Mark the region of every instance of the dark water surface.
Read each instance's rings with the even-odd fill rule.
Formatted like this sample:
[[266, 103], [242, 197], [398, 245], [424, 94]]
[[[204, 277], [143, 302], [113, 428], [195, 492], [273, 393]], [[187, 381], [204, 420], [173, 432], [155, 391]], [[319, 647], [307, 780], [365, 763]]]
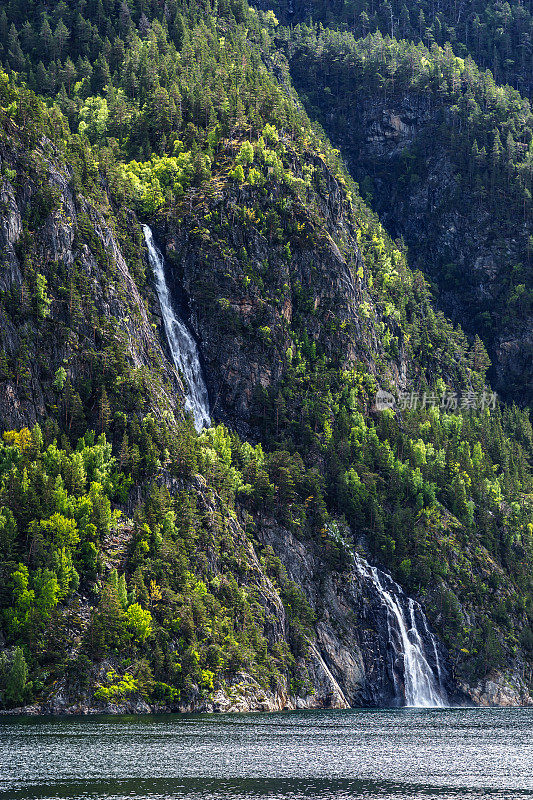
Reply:
[[297, 712], [274, 714], [65, 718], [0, 718], [0, 800], [59, 798], [101, 800], [189, 798], [193, 800], [238, 800], [264, 798], [272, 800], [377, 798], [387, 800], [398, 798], [464, 800], [487, 798], [517, 800], [533, 797], [533, 709], [415, 709]]

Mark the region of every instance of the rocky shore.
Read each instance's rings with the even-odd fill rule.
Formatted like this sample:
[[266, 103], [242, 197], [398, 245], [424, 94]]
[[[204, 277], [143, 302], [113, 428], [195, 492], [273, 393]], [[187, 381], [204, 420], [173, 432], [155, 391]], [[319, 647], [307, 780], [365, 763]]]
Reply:
[[[60, 688], [55, 694], [40, 702], [6, 711], [0, 711], [0, 715], [31, 716], [43, 715], [66, 716], [86, 716], [102, 714], [119, 715], [141, 714], [196, 713], [262, 713], [311, 709], [346, 709], [351, 707], [340, 690], [336, 693], [313, 692], [302, 697], [293, 695], [289, 691], [285, 681], [273, 691], [266, 690], [251, 676], [245, 673], [239, 673], [232, 684], [218, 689], [205, 698], [198, 697], [183, 703], [150, 703], [142, 697], [122, 699], [117, 702], [97, 702], [86, 696], [73, 701]], [[459, 684], [465, 698], [457, 704], [466, 707], [533, 707], [533, 698], [519, 675], [493, 674], [493, 675], [473, 686], [463, 683]]]

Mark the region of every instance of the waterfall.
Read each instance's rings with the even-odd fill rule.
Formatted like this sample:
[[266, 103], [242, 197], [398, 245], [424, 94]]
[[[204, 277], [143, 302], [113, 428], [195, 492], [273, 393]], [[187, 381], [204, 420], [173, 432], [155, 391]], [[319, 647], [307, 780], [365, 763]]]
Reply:
[[[424, 613], [420, 605], [412, 599], [407, 597], [399, 585], [388, 575], [356, 555], [355, 566], [358, 573], [371, 584], [386, 612], [388, 635], [392, 654], [391, 667], [396, 697], [402, 701], [405, 706], [418, 707], [444, 707], [447, 702], [446, 693], [442, 683], [442, 673], [436, 639], [430, 630]], [[432, 652], [430, 657], [423, 641], [430, 643]], [[431, 667], [430, 659], [436, 668]]]
[[142, 225], [148, 252], [149, 261], [154, 273], [156, 289], [160, 303], [166, 335], [174, 364], [181, 374], [186, 384], [185, 410], [192, 413], [196, 430], [200, 430], [210, 424], [209, 402], [207, 389], [203, 375], [197, 345], [192, 335], [177, 313], [173, 305], [165, 275], [163, 255], [154, 240], [152, 232], [148, 225]]

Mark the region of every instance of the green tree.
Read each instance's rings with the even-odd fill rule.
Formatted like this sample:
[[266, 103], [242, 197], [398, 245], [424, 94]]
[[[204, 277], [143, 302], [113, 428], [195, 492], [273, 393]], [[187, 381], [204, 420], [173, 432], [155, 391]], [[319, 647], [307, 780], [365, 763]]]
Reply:
[[126, 623], [133, 635], [134, 639], [142, 643], [152, 634], [152, 615], [147, 609], [143, 609], [138, 603], [134, 603], [127, 609], [126, 616]]
[[61, 392], [64, 387], [67, 375], [66, 371], [63, 367], [59, 367], [55, 373], [53, 384], [54, 387], [57, 392]]
[[6, 699], [10, 705], [15, 705], [23, 703], [27, 695], [28, 668], [22, 648], [17, 647], [14, 652], [13, 660], [11, 668], [7, 678], [6, 687]]

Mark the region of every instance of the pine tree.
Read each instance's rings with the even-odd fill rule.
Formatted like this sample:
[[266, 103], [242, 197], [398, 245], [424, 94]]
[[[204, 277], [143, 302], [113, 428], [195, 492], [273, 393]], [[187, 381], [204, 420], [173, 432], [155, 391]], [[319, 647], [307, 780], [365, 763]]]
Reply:
[[494, 132], [493, 146], [491, 151], [490, 166], [490, 186], [491, 198], [494, 202], [495, 195], [500, 183], [502, 157], [503, 149], [499, 131], [497, 128]]
[[124, 574], [121, 574], [118, 579], [117, 588], [117, 592], [118, 600], [122, 608], [124, 609], [127, 607], [128, 601], [127, 588], [125, 576]]
[[47, 71], [42, 60], [38, 62], [36, 69], [35, 78], [37, 91], [46, 95], [50, 93], [52, 88], [52, 84]]
[[108, 397], [105, 388], [102, 388], [100, 403], [99, 416], [100, 429], [102, 433], [108, 430], [111, 418], [111, 409]]
[[9, 64], [15, 71], [19, 71], [23, 69], [25, 62], [24, 55], [20, 46], [17, 29], [13, 23], [12, 23], [9, 29], [7, 40], [8, 54]]
[[58, 58], [62, 59], [64, 51], [66, 47], [70, 36], [70, 32], [64, 23], [62, 19], [60, 19], [57, 25], [56, 29], [54, 33], [54, 40], [55, 50]]
[[129, 443], [127, 433], [124, 433], [119, 453], [119, 467], [121, 471], [129, 464], [130, 458]]
[[169, 30], [170, 36], [177, 50], [181, 52], [185, 39], [186, 30], [183, 17], [181, 13], [177, 12], [172, 24], [171, 25]]
[[47, 16], [44, 16], [43, 21], [38, 39], [38, 51], [42, 58], [42, 60], [48, 63], [54, 56], [54, 40], [51, 28]]
[[20, 647], [17, 647], [14, 653], [12, 665], [6, 683], [6, 698], [9, 704], [16, 705], [24, 702], [26, 695], [28, 675], [28, 668], [23, 651]]
[[8, 37], [9, 27], [9, 23], [7, 15], [5, 8], [2, 8], [2, 12], [0, 14], [0, 48], [7, 50]]

